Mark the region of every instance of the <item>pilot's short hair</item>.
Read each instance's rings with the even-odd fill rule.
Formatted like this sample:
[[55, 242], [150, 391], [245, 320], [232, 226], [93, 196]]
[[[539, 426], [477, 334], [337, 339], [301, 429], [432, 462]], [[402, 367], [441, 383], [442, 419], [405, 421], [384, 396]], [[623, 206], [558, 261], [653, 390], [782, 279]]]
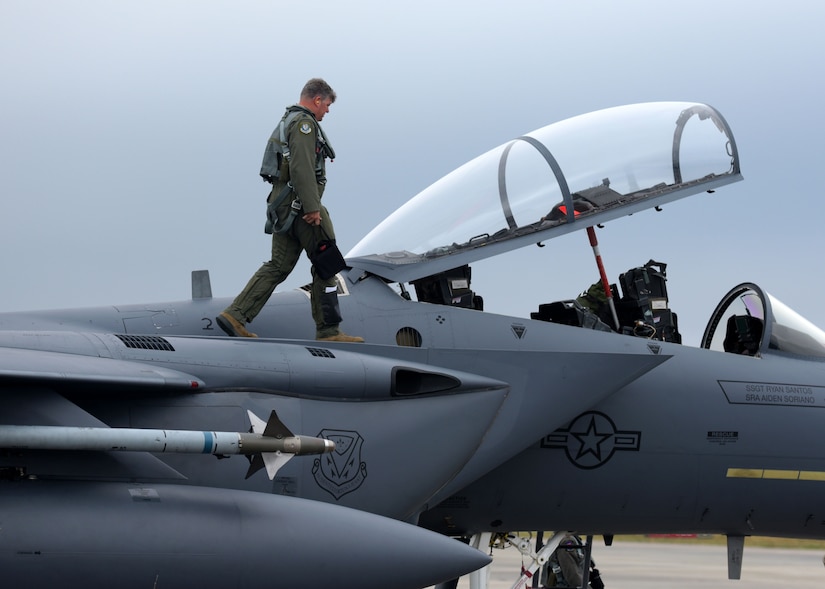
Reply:
[[304, 86], [301, 92], [301, 99], [312, 99], [319, 95], [324, 100], [329, 99], [334, 103], [336, 99], [336, 94], [334, 91], [326, 81], [320, 78], [311, 78]]

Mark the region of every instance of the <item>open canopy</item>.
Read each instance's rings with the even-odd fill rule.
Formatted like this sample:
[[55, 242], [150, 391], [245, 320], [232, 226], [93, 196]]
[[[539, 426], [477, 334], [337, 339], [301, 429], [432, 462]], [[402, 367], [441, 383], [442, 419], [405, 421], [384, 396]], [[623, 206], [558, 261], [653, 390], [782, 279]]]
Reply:
[[738, 155], [732, 132], [721, 114], [708, 105], [683, 102], [664, 102], [629, 105], [594, 112], [546, 126], [491, 150], [445, 176], [399, 208], [356, 245], [346, 256], [348, 264], [392, 281], [407, 282], [675, 200], [741, 179]]

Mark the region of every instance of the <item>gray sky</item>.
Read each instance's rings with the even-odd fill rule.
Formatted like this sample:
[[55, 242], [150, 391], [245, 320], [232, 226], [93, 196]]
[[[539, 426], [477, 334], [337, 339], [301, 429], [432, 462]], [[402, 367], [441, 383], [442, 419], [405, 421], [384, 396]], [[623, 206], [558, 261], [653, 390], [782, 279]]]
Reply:
[[[339, 95], [323, 125], [339, 156], [328, 168], [329, 184], [324, 198], [344, 252], [393, 210], [453, 168], [512, 138], [572, 115], [629, 103], [665, 100], [703, 101], [719, 109], [733, 129], [740, 152], [745, 182], [612, 222], [597, 233], [609, 277], [652, 259], [668, 263], [669, 293], [686, 343], [696, 346], [717, 301], [738, 282], [754, 281], [818, 325], [825, 326], [821, 266], [822, 170], [824, 166], [822, 67], [825, 3], [805, 1], [511, 1], [498, 3], [458, 0], [310, 2], [128, 0], [74, 1], [4, 0], [0, 6], [0, 204], [0, 311], [181, 300], [189, 297], [191, 269], [210, 269], [214, 296], [234, 296], [269, 253], [269, 238], [262, 231], [266, 187], [258, 177], [262, 149], [274, 125], [309, 77], [324, 76]], [[574, 297], [599, 277], [585, 233], [573, 233], [539, 248], [531, 247], [473, 266], [473, 286], [493, 312], [526, 316], [541, 303]], [[309, 282], [309, 265], [303, 261], [283, 289]]]

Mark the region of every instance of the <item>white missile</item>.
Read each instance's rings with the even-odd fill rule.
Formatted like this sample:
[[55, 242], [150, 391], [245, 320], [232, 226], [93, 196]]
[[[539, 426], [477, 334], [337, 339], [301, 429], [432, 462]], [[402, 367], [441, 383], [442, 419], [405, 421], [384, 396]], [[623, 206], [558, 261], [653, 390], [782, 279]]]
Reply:
[[[107, 428], [25, 425], [0, 425], [0, 449], [99, 451], [126, 451], [168, 453], [194, 453], [219, 455], [277, 453], [296, 455], [322, 454], [334, 450], [335, 446], [331, 440], [307, 436], [294, 435], [284, 426], [273, 412], [265, 432], [258, 433], [122, 428]], [[271, 425], [278, 432], [274, 435], [269, 435]]]

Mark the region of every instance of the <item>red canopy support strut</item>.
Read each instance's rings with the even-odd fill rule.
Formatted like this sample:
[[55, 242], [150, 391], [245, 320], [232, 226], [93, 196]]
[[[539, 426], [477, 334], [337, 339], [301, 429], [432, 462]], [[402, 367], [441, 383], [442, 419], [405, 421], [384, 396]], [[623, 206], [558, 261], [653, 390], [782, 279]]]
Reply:
[[613, 298], [613, 293], [603, 265], [594, 226], [589, 226], [586, 230], [596, 261], [599, 271], [603, 287], [614, 322], [615, 328], [617, 332], [621, 330]]

